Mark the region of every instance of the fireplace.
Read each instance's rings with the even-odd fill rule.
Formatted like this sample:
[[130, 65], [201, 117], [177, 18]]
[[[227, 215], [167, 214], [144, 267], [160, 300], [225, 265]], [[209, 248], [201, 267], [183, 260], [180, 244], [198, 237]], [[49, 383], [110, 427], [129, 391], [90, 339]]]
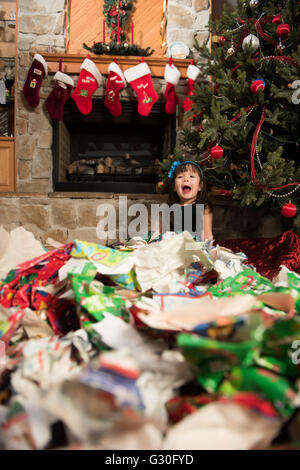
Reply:
[[95, 98], [93, 102], [92, 112], [85, 116], [80, 113], [74, 101], [70, 99], [65, 103], [63, 121], [53, 123], [53, 143], [52, 147], [53, 161], [53, 181], [54, 191], [136, 193], [154, 193], [158, 178], [159, 161], [173, 151], [176, 140], [176, 116], [166, 114], [163, 103], [159, 102], [155, 103], [149, 116], [140, 116], [138, 112], [138, 102], [133, 100], [122, 102], [122, 114], [119, 118], [112, 116], [105, 106], [103, 99]]

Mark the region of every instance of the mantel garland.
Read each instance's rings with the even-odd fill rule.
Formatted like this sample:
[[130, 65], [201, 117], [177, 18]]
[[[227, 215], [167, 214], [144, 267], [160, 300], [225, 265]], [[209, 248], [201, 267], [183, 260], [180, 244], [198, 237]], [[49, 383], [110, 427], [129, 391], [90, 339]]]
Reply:
[[118, 43], [115, 41], [108, 44], [105, 44], [101, 42], [97, 43], [90, 47], [83, 43], [83, 47], [93, 53], [98, 55], [107, 54], [105, 55], [134, 56], [150, 56], [155, 51], [149, 47], [145, 48], [147, 49], [142, 48], [135, 44], [122, 43]]
[[104, 38], [102, 42], [94, 43], [91, 47], [84, 43], [83, 42], [83, 47], [93, 53], [99, 55], [111, 55], [144, 56], [148, 56], [152, 55], [154, 51], [150, 46], [144, 49], [133, 43], [133, 29], [132, 32], [132, 44], [126, 43], [125, 24], [129, 15], [132, 12], [134, 0], [104, 0], [103, 9], [104, 18], [109, 30], [111, 41], [110, 43], [106, 43]]

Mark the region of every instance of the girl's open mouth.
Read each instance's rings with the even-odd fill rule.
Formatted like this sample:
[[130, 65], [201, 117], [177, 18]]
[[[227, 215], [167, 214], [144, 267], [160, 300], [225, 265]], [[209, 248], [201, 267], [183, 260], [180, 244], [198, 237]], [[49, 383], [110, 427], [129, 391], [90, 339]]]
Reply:
[[190, 190], [191, 192], [191, 187], [187, 185], [184, 185], [182, 188], [183, 193], [185, 194], [189, 192]]

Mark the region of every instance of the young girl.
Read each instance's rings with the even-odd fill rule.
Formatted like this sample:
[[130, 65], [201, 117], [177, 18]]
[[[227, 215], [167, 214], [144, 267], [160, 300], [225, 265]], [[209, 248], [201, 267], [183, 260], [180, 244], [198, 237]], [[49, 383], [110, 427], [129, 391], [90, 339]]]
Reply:
[[[169, 197], [167, 202], [169, 206], [171, 206], [176, 203], [180, 205], [183, 211], [184, 206], [192, 205], [192, 224], [188, 223], [188, 227], [193, 227], [192, 232], [195, 232], [197, 226], [196, 221], [196, 215], [199, 208], [198, 204], [204, 204], [204, 240], [213, 239], [212, 228], [213, 213], [212, 212], [212, 206], [207, 193], [202, 171], [200, 167], [196, 162], [190, 161], [178, 162], [180, 161], [174, 161], [168, 175], [170, 187]], [[150, 240], [151, 241], [158, 236], [161, 231], [156, 231], [152, 236]], [[174, 230], [174, 220], [171, 224], [171, 230]], [[185, 228], [183, 223], [182, 232]], [[184, 221], [183, 215], [182, 220]]]

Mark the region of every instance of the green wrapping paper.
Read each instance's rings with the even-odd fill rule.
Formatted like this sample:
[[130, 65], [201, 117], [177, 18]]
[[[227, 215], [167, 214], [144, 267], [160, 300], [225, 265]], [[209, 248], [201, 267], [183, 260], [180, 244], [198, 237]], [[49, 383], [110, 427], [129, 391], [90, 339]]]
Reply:
[[289, 365], [292, 364], [292, 358], [291, 360], [292, 351], [291, 347], [293, 342], [300, 339], [300, 316], [296, 316], [293, 318], [288, 320], [276, 321], [273, 326], [265, 330], [262, 341], [262, 351], [264, 355], [272, 356], [288, 363]]
[[218, 370], [227, 370], [233, 366], [239, 364], [243, 364], [248, 365], [252, 363], [255, 354], [255, 350], [259, 347], [259, 343], [256, 339], [238, 343], [217, 341], [208, 338], [185, 333], [183, 333], [178, 335], [177, 340], [178, 345], [183, 348], [183, 352], [187, 360], [200, 367], [204, 367], [207, 372], [215, 372]]
[[[299, 366], [293, 363], [291, 356], [292, 351], [291, 346], [294, 340], [300, 337], [300, 317], [295, 317], [287, 320], [277, 319], [270, 328], [259, 326], [254, 322], [248, 321], [248, 327], [238, 331], [231, 342], [224, 342], [210, 339], [192, 334], [183, 333], [178, 335], [177, 341], [186, 359], [198, 367], [198, 382], [207, 392], [222, 396], [233, 397], [240, 392], [254, 392], [263, 399], [269, 401], [283, 418], [288, 418], [294, 411], [296, 407], [295, 401], [297, 388], [295, 383], [299, 376]], [[256, 319], [260, 316], [255, 314]]]
[[87, 310], [90, 315], [97, 321], [101, 321], [104, 317], [105, 312], [120, 316], [125, 320], [128, 320], [128, 316], [125, 299], [115, 293], [115, 287], [105, 286], [91, 276], [82, 274], [72, 274], [71, 279], [76, 301]]
[[75, 258], [85, 258], [89, 259], [96, 272], [103, 273], [117, 285], [132, 290], [136, 289], [141, 290], [136, 278], [136, 274], [134, 268], [128, 269], [128, 272], [120, 274], [115, 274], [113, 273], [107, 274], [104, 268], [108, 268], [112, 270], [115, 268], [117, 270], [120, 264], [126, 261], [131, 252], [123, 251], [100, 245], [77, 240], [74, 240], [74, 247], [70, 255]]
[[232, 369], [228, 378], [223, 382], [219, 388], [218, 393], [227, 396], [231, 396], [240, 391], [250, 391], [258, 393], [261, 396], [271, 402], [283, 417], [288, 417], [294, 412], [295, 408], [294, 401], [296, 397], [296, 393], [290, 383], [286, 378], [261, 368], [255, 367], [244, 368], [242, 367], [237, 367]]
[[246, 269], [234, 276], [228, 277], [221, 282], [208, 289], [214, 297], [228, 297], [234, 295], [250, 294], [254, 295], [258, 295], [265, 292], [269, 292], [270, 290], [274, 290], [273, 284], [266, 278], [260, 275], [256, 272], [250, 269]]

